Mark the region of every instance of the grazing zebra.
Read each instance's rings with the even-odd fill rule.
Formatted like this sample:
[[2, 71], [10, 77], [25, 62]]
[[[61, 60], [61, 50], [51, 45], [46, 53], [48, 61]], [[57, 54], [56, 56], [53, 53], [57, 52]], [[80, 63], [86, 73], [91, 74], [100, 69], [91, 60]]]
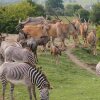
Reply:
[[[3, 63], [0, 67], [0, 79], [2, 83], [3, 89], [3, 100], [6, 100], [4, 99], [5, 95], [5, 91], [7, 83], [8, 82], [10, 82], [11, 87], [10, 92], [11, 100], [15, 100], [13, 99], [13, 95], [14, 85], [20, 83], [24, 84], [28, 89], [30, 100], [32, 100], [32, 92], [34, 91], [32, 91], [34, 84], [39, 88], [40, 92], [40, 100], [49, 100], [49, 94], [50, 84], [45, 75], [40, 71], [34, 67], [26, 63], [10, 62], [7, 62]], [[35, 100], [37, 100], [36, 97]], [[33, 94], [34, 96], [34, 93]]]
[[31, 50], [27, 49], [28, 48], [23, 48], [11, 46], [10, 46], [7, 48], [6, 49], [4, 52], [5, 61], [7, 62], [11, 61], [10, 62], [20, 61], [18, 62], [26, 62], [32, 65], [34, 65], [35, 64], [34, 55]]

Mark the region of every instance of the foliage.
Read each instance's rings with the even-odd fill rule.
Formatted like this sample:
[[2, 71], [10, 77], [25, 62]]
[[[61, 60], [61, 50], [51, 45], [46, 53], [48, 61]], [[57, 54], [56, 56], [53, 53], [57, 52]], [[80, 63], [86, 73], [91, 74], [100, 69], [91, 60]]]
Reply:
[[92, 9], [90, 16], [90, 17], [92, 21], [93, 22], [97, 24], [100, 24], [100, 2], [99, 2], [93, 6]]
[[76, 13], [80, 15], [82, 21], [84, 22], [84, 18], [87, 22], [88, 21], [90, 13], [88, 13], [90, 12], [84, 9], [79, 9]]
[[44, 10], [42, 6], [40, 5], [38, 5], [34, 3], [31, 5], [30, 4], [30, 3], [23, 1], [25, 2], [23, 2], [16, 4], [11, 4], [6, 6], [0, 7], [0, 17], [1, 15], [0, 22], [0, 32], [14, 33], [16, 31], [15, 28], [18, 23], [18, 20], [21, 19], [22, 19], [22, 20], [27, 18], [29, 16], [37, 16], [44, 15]]
[[76, 12], [78, 11], [76, 10], [82, 9], [82, 6], [77, 4], [68, 4], [65, 8], [65, 15], [69, 16], [73, 16], [75, 13]]
[[98, 26], [96, 32], [97, 30], [96, 34], [98, 39], [97, 40], [97, 46], [100, 51], [100, 25]]
[[[53, 15], [59, 11], [58, 9], [64, 9], [63, 0], [47, 0], [45, 4], [45, 7], [47, 14]], [[56, 12], [56, 11], [58, 11]], [[61, 13], [61, 12], [60, 13]], [[59, 13], [58, 13], [59, 14]]]

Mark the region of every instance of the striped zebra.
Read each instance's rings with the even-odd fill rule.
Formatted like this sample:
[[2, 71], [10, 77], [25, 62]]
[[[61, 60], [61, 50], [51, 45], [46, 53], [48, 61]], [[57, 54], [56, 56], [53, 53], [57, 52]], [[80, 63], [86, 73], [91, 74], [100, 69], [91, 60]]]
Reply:
[[[5, 100], [5, 91], [7, 83], [8, 82], [10, 82], [11, 87], [10, 90], [10, 94], [11, 100], [15, 100], [13, 98], [14, 85], [17, 84], [19, 84], [20, 83], [25, 85], [28, 89], [30, 100], [32, 100], [32, 92], [34, 92], [33, 89], [34, 83], [37, 86], [40, 91], [40, 100], [49, 100], [49, 94], [50, 84], [48, 80], [47, 81], [47, 77], [39, 70], [35, 68], [37, 67], [32, 67], [32, 66], [26, 63], [10, 62], [7, 62], [3, 63], [0, 67], [0, 79], [2, 83], [2, 88], [3, 86], [2, 90], [3, 92], [2, 96], [3, 94], [3, 100]], [[37, 100], [36, 97], [35, 100]], [[33, 94], [34, 96], [34, 93]]]
[[4, 52], [5, 62], [10, 62], [8, 61], [12, 62], [16, 62], [17, 61], [22, 62], [26, 62], [32, 65], [36, 64], [35, 63], [34, 55], [31, 50], [30, 50], [27, 48], [23, 48], [11, 46], [10, 46], [7, 48], [6, 49]]
[[4, 52], [6, 49], [7, 48], [10, 46], [18, 47], [22, 48], [21, 44], [17, 42], [8, 40], [4, 41], [2, 41], [0, 47], [0, 53], [1, 61], [4, 62]]

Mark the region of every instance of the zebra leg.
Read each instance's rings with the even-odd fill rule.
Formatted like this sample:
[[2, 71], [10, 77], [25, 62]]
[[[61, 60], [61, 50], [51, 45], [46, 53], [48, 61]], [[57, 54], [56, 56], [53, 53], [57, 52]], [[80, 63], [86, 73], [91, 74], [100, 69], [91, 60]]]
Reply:
[[37, 100], [36, 95], [35, 89], [35, 85], [33, 85], [32, 88], [33, 95], [35, 100]]
[[6, 80], [2, 80], [2, 90], [3, 100], [5, 100], [5, 93], [7, 82]]
[[35, 59], [35, 63], [39, 62], [38, 61], [37, 55], [37, 51], [35, 51], [34, 54]]
[[14, 100], [13, 95], [14, 88], [14, 84], [10, 83], [10, 90], [11, 100]]
[[31, 87], [29, 85], [28, 88], [29, 96], [30, 100], [32, 100], [32, 98]]

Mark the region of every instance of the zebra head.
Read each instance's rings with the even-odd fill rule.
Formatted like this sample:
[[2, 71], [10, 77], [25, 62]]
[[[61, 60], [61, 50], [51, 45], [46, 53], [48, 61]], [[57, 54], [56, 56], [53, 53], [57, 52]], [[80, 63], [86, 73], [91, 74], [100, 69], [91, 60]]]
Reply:
[[47, 79], [47, 78], [44, 74], [43, 72], [44, 80], [45, 81], [41, 84], [40, 93], [40, 100], [49, 100], [49, 90], [52, 89], [52, 88], [48, 80]]
[[40, 100], [49, 100], [49, 89], [48, 88], [44, 88], [40, 90]]

